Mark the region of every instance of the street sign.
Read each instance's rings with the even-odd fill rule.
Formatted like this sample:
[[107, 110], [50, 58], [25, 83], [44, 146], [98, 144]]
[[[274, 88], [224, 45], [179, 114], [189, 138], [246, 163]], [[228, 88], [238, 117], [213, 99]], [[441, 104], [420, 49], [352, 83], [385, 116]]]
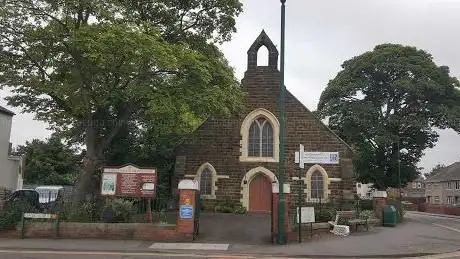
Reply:
[[299, 151], [295, 153], [295, 163], [298, 163], [300, 168], [304, 168], [304, 164], [339, 164], [339, 152], [304, 152], [304, 146], [300, 143]]
[[24, 218], [39, 219], [56, 219], [57, 217], [57, 215], [55, 214], [51, 214], [35, 213], [24, 213]]

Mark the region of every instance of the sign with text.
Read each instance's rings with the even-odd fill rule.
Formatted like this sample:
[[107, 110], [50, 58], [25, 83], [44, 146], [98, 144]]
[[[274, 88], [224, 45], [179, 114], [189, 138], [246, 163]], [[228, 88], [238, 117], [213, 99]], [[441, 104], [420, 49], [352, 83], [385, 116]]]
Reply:
[[[314, 223], [315, 221], [315, 216], [314, 207], [301, 207], [301, 218], [301, 223]], [[297, 223], [299, 223], [299, 207], [297, 207]]]
[[56, 214], [52, 214], [34, 213], [24, 213], [24, 218], [37, 219], [56, 219], [57, 217], [57, 215]]
[[300, 144], [299, 152], [295, 152], [295, 163], [299, 164], [300, 168], [304, 168], [304, 164], [339, 164], [339, 152], [305, 152], [304, 150], [304, 146]]
[[157, 170], [153, 168], [141, 168], [131, 165], [115, 168], [111, 167], [103, 168], [101, 194], [103, 195], [123, 197], [147, 197], [151, 198], [155, 197], [157, 179], [158, 177]]
[[180, 218], [183, 219], [192, 219], [193, 217], [193, 206], [191, 205], [180, 205]]

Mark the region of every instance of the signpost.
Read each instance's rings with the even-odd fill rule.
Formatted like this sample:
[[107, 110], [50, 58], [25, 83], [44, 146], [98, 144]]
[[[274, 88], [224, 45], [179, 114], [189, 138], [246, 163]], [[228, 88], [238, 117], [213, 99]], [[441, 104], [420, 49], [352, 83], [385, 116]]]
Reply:
[[156, 187], [158, 176], [157, 170], [154, 168], [142, 168], [132, 165], [126, 165], [119, 167], [106, 167], [103, 169], [102, 178], [101, 195], [106, 196], [126, 197], [143, 198], [148, 198], [147, 207], [147, 219], [150, 224], [152, 220], [151, 200], [156, 196]]
[[295, 163], [299, 164], [298, 175], [297, 181], [299, 181], [298, 196], [297, 217], [299, 236], [298, 238], [300, 243], [302, 239], [301, 236], [301, 229], [302, 223], [310, 223], [311, 235], [312, 237], [313, 233], [312, 225], [315, 221], [314, 207], [302, 207], [302, 203], [303, 185], [304, 179], [301, 170], [305, 168], [305, 164], [339, 164], [339, 152], [305, 152], [304, 147], [301, 143], [299, 146], [299, 151], [295, 153]]
[[58, 237], [59, 235], [59, 228], [60, 220], [58, 215], [56, 214], [33, 213], [32, 213], [24, 213], [22, 214], [21, 225], [21, 231], [20, 238], [23, 239], [25, 234], [25, 223], [26, 219], [42, 219], [55, 220], [54, 228], [55, 232], [55, 237]]

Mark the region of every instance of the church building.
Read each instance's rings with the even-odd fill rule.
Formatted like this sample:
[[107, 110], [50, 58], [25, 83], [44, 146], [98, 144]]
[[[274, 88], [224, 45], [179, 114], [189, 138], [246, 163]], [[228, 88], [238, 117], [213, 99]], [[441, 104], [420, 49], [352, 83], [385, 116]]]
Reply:
[[[209, 118], [197, 128], [192, 137], [183, 143], [177, 151], [175, 170], [175, 178], [177, 182], [183, 179], [194, 179], [200, 181], [201, 202], [215, 204], [229, 200], [243, 206], [250, 212], [269, 212], [271, 208], [272, 184], [278, 182], [279, 142], [280, 125], [279, 120], [279, 96], [280, 74], [278, 67], [278, 49], [263, 30], [247, 52], [248, 59], [247, 70], [242, 81], [242, 86], [246, 94], [244, 102], [245, 108], [239, 116], [227, 118]], [[300, 185], [296, 184], [299, 167], [295, 162], [295, 153], [299, 148], [299, 144], [303, 144], [307, 152], [339, 152], [339, 164], [307, 164], [301, 173], [304, 178], [303, 195], [305, 202], [326, 202], [336, 199], [353, 198], [355, 179], [351, 160], [352, 154], [351, 148], [332, 131], [294, 96], [286, 89], [285, 101], [285, 183], [291, 184], [289, 202], [291, 210], [296, 207], [296, 194]], [[257, 66], [258, 49], [263, 46], [268, 49], [268, 66]], [[305, 95], [309, 94], [309, 87], [305, 85]]]

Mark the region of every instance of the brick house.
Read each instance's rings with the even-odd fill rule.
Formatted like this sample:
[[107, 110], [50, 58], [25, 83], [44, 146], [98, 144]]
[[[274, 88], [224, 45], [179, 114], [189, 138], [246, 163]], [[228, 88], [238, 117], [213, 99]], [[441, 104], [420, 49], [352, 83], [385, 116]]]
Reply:
[[[178, 148], [175, 169], [175, 180], [194, 179], [200, 181], [201, 197], [203, 203], [216, 203], [228, 200], [241, 204], [251, 212], [267, 212], [271, 210], [272, 183], [278, 183], [277, 170], [279, 159], [279, 108], [278, 103], [280, 76], [278, 68], [278, 50], [263, 30], [248, 51], [248, 66], [242, 81], [242, 86], [247, 94], [244, 99], [245, 107], [237, 117], [225, 118], [210, 117]], [[286, 90], [285, 105], [285, 183], [291, 183], [290, 208], [294, 209], [298, 187], [292, 179], [298, 175], [298, 166], [295, 162], [295, 153], [303, 143], [306, 151], [339, 152], [340, 164], [307, 165], [301, 173], [304, 179], [304, 197], [307, 202], [321, 201], [326, 202], [333, 199], [353, 197], [355, 182], [351, 157], [351, 148], [324, 124], [294, 96]], [[258, 49], [263, 45], [269, 50], [268, 66], [257, 66]]]
[[439, 170], [439, 172], [425, 180], [426, 186], [426, 200], [428, 204], [438, 204], [447, 205], [460, 204], [460, 162], [457, 162]]

